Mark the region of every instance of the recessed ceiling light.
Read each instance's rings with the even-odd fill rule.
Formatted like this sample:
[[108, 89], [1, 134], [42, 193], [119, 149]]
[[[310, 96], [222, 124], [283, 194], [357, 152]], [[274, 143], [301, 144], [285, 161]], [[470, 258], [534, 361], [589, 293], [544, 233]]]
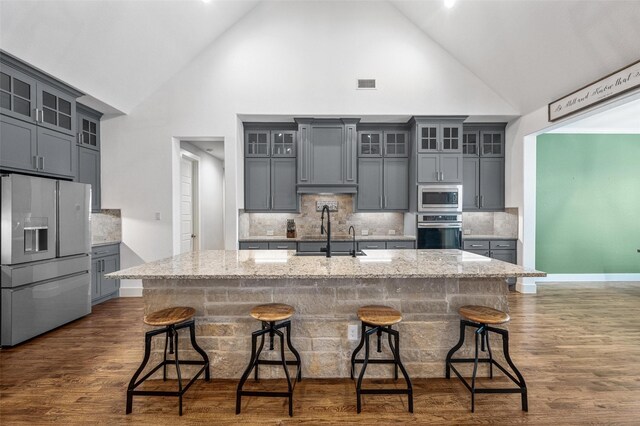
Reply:
[[202, 2], [206, 4], [210, 3], [211, 0], [202, 0]]
[[451, 8], [455, 5], [456, 0], [444, 0], [444, 5], [445, 7], [450, 9]]

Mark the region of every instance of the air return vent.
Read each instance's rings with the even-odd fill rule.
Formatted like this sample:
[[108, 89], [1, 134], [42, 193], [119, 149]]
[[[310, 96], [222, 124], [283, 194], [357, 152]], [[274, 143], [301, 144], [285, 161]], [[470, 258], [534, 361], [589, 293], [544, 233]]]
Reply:
[[376, 80], [374, 79], [358, 79], [357, 85], [357, 89], [376, 89]]

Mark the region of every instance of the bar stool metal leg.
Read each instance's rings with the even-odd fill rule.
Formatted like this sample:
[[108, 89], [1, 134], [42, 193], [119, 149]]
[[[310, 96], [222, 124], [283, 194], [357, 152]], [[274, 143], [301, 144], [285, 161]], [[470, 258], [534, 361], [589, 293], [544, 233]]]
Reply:
[[132, 377], [129, 383], [127, 393], [126, 414], [130, 414], [132, 412], [132, 408], [133, 392], [136, 386], [137, 380], [139, 376], [147, 365], [150, 356], [151, 348], [151, 337], [154, 335], [147, 332], [145, 335], [145, 352], [143, 360], [141, 364]]
[[354, 350], [351, 357], [351, 368], [350, 377], [353, 381], [354, 377], [356, 358], [357, 356], [363, 347], [364, 345], [365, 339], [366, 327], [364, 322], [362, 322], [361, 325], [361, 337], [360, 341], [358, 345]]
[[290, 321], [287, 321], [285, 326], [286, 334], [287, 347], [293, 354], [296, 359], [297, 368], [297, 372], [296, 377], [298, 382], [300, 382], [302, 378], [301, 371], [301, 359], [299, 354], [297, 350], [293, 346], [291, 342], [291, 325]]
[[395, 330], [392, 330], [389, 325], [389, 335], [393, 334], [395, 339], [395, 350], [393, 351], [395, 360], [396, 376], [397, 381], [397, 372], [398, 366], [402, 373], [407, 384], [408, 404], [408, 411], [413, 414], [413, 399], [412, 384], [408, 374], [405, 368], [400, 359], [399, 340], [399, 332]]
[[376, 331], [376, 328], [372, 328], [372, 329], [363, 333], [363, 337], [365, 340], [365, 356], [362, 364], [363, 364], [359, 375], [356, 387], [357, 401], [357, 413], [361, 413], [361, 387], [363, 378], [369, 361], [370, 343], [369, 337]]
[[[265, 338], [265, 334], [261, 334], [261, 341], [260, 345], [257, 350], [256, 360], [257, 358], [258, 360], [260, 356], [264, 346]], [[259, 363], [256, 363], [255, 366], [254, 376], [254, 380], [257, 381], [259, 380]], [[264, 330], [267, 328], [265, 322], [261, 322], [262, 330]]]

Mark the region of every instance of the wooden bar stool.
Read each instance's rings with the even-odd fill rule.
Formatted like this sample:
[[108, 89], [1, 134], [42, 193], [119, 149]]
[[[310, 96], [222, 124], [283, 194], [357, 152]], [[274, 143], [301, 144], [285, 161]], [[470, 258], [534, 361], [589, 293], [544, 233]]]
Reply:
[[[163, 328], [148, 331], [145, 336], [145, 353], [142, 363], [129, 382], [127, 393], [126, 414], [132, 413], [133, 395], [146, 396], [177, 396], [179, 400], [179, 415], [182, 416], [182, 398], [184, 394], [200, 375], [204, 372], [206, 381], [210, 381], [209, 360], [205, 351], [198, 346], [195, 336], [195, 320], [191, 318], [195, 313], [195, 309], [188, 307], [173, 307], [154, 312], [144, 317], [144, 321], [147, 325], [156, 326], [162, 326]], [[135, 389], [160, 368], [163, 367], [163, 380], [166, 380], [166, 364], [175, 364], [178, 382], [178, 391], [153, 391], [137, 390]], [[151, 353], [151, 345], [152, 337], [161, 334], [166, 334], [163, 361], [138, 381], [139, 376], [145, 368]], [[203, 360], [179, 360], [178, 351], [178, 329], [189, 328], [192, 347], [202, 356]], [[191, 365], [202, 365], [202, 367], [187, 384], [183, 387], [180, 368], [180, 364]], [[167, 353], [174, 354], [174, 359], [167, 359]]]
[[[292, 400], [295, 381], [293, 385], [286, 365], [293, 365], [297, 366], [296, 380], [300, 383], [302, 376], [300, 355], [291, 343], [291, 322], [289, 318], [295, 313], [295, 309], [291, 306], [285, 304], [274, 303], [255, 306], [251, 311], [250, 316], [262, 322], [262, 328], [252, 333], [252, 345], [250, 362], [243, 374], [237, 388], [236, 409], [236, 415], [241, 413], [241, 396], [287, 397], [289, 401], [289, 416], [293, 416], [293, 407]], [[288, 387], [287, 392], [264, 391], [246, 391], [242, 389], [252, 370], [255, 369], [255, 380], [259, 381], [259, 365], [283, 365]], [[274, 350], [274, 336], [278, 335], [280, 339], [280, 360], [261, 360], [260, 355], [264, 346], [265, 335], [269, 334], [269, 350]], [[285, 360], [285, 335], [286, 333], [286, 345], [296, 359], [292, 360]], [[257, 347], [257, 337], [261, 337], [260, 347]], [[284, 334], [280, 329], [284, 328]]]
[[[509, 314], [486, 306], [461, 306], [459, 313], [461, 317], [460, 326], [460, 337], [458, 342], [449, 352], [446, 358], [446, 378], [450, 378], [450, 370], [454, 372], [471, 393], [471, 413], [475, 408], [475, 393], [521, 393], [522, 411], [528, 411], [527, 388], [523, 377], [509, 356], [508, 331], [504, 329], [492, 327], [492, 325], [504, 324], [510, 320]], [[490, 388], [476, 389], [476, 378], [478, 363], [489, 363], [490, 378], [493, 378], [493, 365], [498, 368], [512, 381], [519, 387], [515, 388]], [[463, 358], [453, 359], [453, 354], [463, 346], [466, 326], [475, 328], [475, 358]], [[504, 358], [516, 376], [515, 377], [501, 365], [493, 359], [488, 332], [496, 333], [502, 336]], [[453, 365], [455, 363], [474, 363], [471, 384], [467, 382]], [[485, 353], [485, 343], [488, 354], [488, 358], [479, 359], [479, 345]]]
[[[363, 364], [356, 384], [357, 404], [357, 413], [361, 413], [361, 394], [408, 394], [408, 411], [413, 413], [413, 394], [411, 381], [400, 359], [399, 342], [399, 332], [392, 329], [393, 325], [399, 323], [402, 319], [400, 312], [390, 307], [378, 305], [370, 305], [359, 308], [357, 314], [361, 322], [361, 339], [351, 356], [351, 379], [354, 379], [355, 364]], [[398, 380], [398, 369], [399, 367], [408, 386], [404, 389], [389, 388], [379, 389], [362, 389], [362, 382], [368, 363], [375, 364], [394, 364], [394, 379]], [[391, 351], [394, 359], [369, 359], [370, 349], [369, 336], [377, 334], [377, 352], [381, 353], [381, 339], [382, 333], [386, 333]], [[365, 353], [364, 359], [358, 359], [357, 356], [364, 345]]]

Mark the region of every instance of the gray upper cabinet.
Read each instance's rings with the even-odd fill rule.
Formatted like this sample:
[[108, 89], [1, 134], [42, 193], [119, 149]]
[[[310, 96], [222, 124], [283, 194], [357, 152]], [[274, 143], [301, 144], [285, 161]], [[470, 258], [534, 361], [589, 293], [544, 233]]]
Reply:
[[479, 164], [480, 158], [473, 158], [465, 157], [463, 160], [463, 211], [473, 211], [479, 209]]
[[358, 134], [358, 157], [382, 157], [383, 151], [383, 131], [359, 131]]
[[463, 174], [463, 160], [461, 155], [457, 154], [418, 154], [417, 164], [418, 174], [418, 183], [458, 183], [462, 182]]
[[409, 166], [409, 158], [360, 158], [358, 163], [359, 179], [359, 184], [357, 196], [357, 211], [406, 211], [409, 207], [409, 190], [408, 186]]
[[339, 185], [344, 183], [344, 168], [346, 159], [344, 155], [343, 143], [344, 139], [344, 126], [340, 123], [334, 124], [313, 124], [311, 130], [311, 183], [321, 185]]
[[296, 191], [296, 162], [295, 158], [273, 158], [271, 161], [271, 205], [270, 207], [272, 211], [297, 211], [298, 207], [298, 197]]
[[462, 120], [453, 120], [427, 121], [421, 120], [417, 122], [417, 151], [421, 153], [450, 152], [462, 152]]
[[91, 208], [93, 212], [99, 212], [101, 208], [100, 202], [101, 198], [100, 171], [100, 152], [83, 146], [78, 146], [78, 177], [77, 182], [82, 183], [91, 184], [92, 199]]
[[314, 187], [316, 192], [321, 188], [326, 192], [355, 190], [357, 182], [357, 168], [358, 136], [356, 130], [356, 126], [359, 119], [329, 119], [295, 118], [298, 125], [298, 151], [297, 155], [298, 181], [298, 192]]
[[32, 124], [6, 116], [0, 114], [0, 167], [4, 168], [33, 171], [37, 171], [37, 127]]
[[405, 211], [409, 209], [409, 189], [408, 185], [409, 169], [409, 162], [408, 158], [384, 158], [384, 179], [383, 206], [383, 210]]
[[62, 176], [75, 177], [77, 168], [77, 148], [75, 138], [71, 135], [65, 134], [46, 128], [38, 127], [38, 168], [43, 173]]
[[297, 143], [295, 130], [278, 129], [274, 130], [256, 130], [250, 129], [245, 132], [246, 141], [245, 176], [245, 210], [251, 212], [293, 212], [298, 210], [298, 195], [296, 191], [296, 160], [295, 156]]
[[245, 158], [245, 211], [269, 211], [271, 204], [271, 169], [270, 164], [271, 160], [268, 158]]
[[504, 163], [505, 145], [505, 124], [482, 123], [465, 125], [463, 136], [464, 173], [463, 192], [464, 196], [463, 211], [499, 211], [504, 210], [504, 199], [505, 177]]
[[0, 145], [2, 152], [0, 166], [4, 169], [58, 177], [75, 178], [77, 171], [77, 150], [75, 146], [76, 112], [76, 99], [83, 93], [30, 66], [5, 52], [0, 52], [0, 115], [2, 134]]
[[101, 113], [85, 106], [81, 104], [77, 104], [77, 119], [78, 123], [77, 127], [78, 131], [77, 140], [78, 159], [77, 182], [91, 184], [92, 188], [92, 201], [91, 205], [92, 211], [97, 212], [101, 210], [101, 187], [100, 138], [100, 123]]
[[383, 158], [361, 158], [358, 162], [359, 184], [357, 196], [357, 207], [359, 211], [373, 210], [376, 211], [383, 209]]
[[409, 151], [409, 132], [405, 131], [384, 131], [384, 157], [408, 157]]
[[479, 189], [479, 208], [483, 210], [503, 210], [505, 206], [505, 201], [504, 199], [505, 187], [504, 158], [480, 158], [479, 174], [480, 178]]
[[0, 70], [0, 109], [3, 114], [26, 121], [35, 122], [36, 96], [36, 80], [9, 66], [3, 66]]
[[0, 116], [0, 149], [2, 153], [0, 160], [0, 166], [5, 169], [24, 171], [40, 174], [53, 175], [57, 177], [75, 177], [77, 164], [77, 154], [75, 146], [75, 139], [71, 136], [47, 129], [6, 116]]

